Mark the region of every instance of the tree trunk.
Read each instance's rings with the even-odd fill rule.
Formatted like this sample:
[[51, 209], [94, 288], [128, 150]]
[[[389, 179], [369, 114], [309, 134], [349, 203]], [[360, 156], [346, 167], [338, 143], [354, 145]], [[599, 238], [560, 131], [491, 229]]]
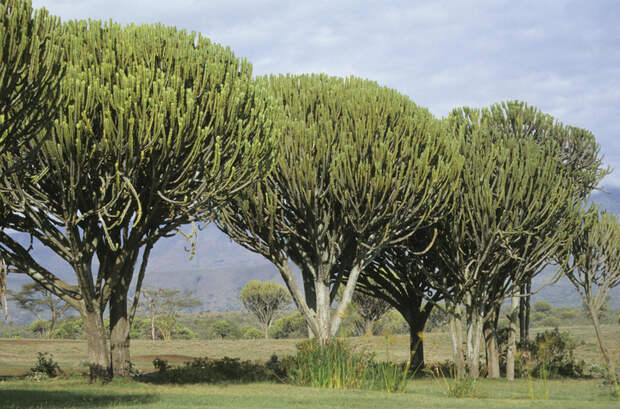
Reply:
[[374, 332], [374, 320], [370, 319], [366, 319], [364, 322], [364, 335], [367, 336], [372, 336]]
[[318, 333], [314, 334], [321, 344], [325, 344], [328, 340], [330, 336], [331, 310], [330, 289], [329, 284], [318, 280], [315, 283], [316, 307], [316, 318], [318, 326]]
[[105, 383], [109, 381], [112, 377], [109, 352], [107, 347], [106, 336], [102, 315], [98, 310], [93, 311], [82, 311], [82, 316], [87, 339], [89, 364], [90, 382], [99, 381]]
[[409, 322], [410, 332], [410, 370], [414, 373], [420, 373], [424, 368], [424, 348], [423, 331], [426, 319], [422, 320], [414, 320]]
[[508, 315], [509, 321], [509, 325], [508, 344], [506, 358], [506, 377], [508, 381], [513, 381], [515, 378], [515, 368], [516, 346], [516, 334], [517, 308], [519, 305], [519, 297], [516, 296], [519, 294], [514, 294], [511, 300], [511, 308]]
[[469, 317], [467, 338], [468, 354], [469, 374], [472, 379], [478, 379], [480, 372], [480, 350], [482, 334], [482, 317], [478, 309], [473, 307], [471, 317]]
[[151, 336], [153, 341], [157, 340], [156, 339], [156, 335], [155, 320], [156, 317], [154, 313], [151, 313]]
[[119, 291], [115, 291], [110, 300], [110, 345], [113, 375], [116, 377], [124, 377], [129, 376], [131, 367], [130, 358], [130, 330], [127, 311], [127, 295], [122, 289]]
[[461, 379], [464, 375], [465, 369], [464, 361], [463, 344], [462, 324], [461, 319], [459, 315], [450, 314], [449, 325], [452, 344], [453, 359], [454, 359], [456, 373], [455, 376]]
[[611, 357], [610, 353], [603, 340], [601, 331], [600, 327], [600, 323], [598, 315], [599, 311], [593, 309], [591, 305], [588, 305], [588, 307], [593, 324], [599, 345], [604, 360], [608, 370], [610, 374], [613, 374], [615, 370]]
[[522, 284], [520, 288], [520, 294], [529, 294], [520, 298], [519, 307], [519, 324], [520, 328], [519, 337], [519, 342], [522, 343], [529, 339], [529, 331], [530, 309], [530, 301], [531, 283], [531, 279], [527, 277], [526, 283]]
[[487, 320], [484, 324], [484, 335], [486, 346], [486, 353], [488, 373], [488, 377], [494, 379], [500, 378], [499, 357], [496, 328], [494, 328], [495, 320]]

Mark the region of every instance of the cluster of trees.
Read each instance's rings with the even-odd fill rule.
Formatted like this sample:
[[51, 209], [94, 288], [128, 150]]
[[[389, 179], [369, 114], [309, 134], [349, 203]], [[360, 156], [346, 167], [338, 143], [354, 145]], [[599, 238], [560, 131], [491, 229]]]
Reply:
[[[140, 26], [74, 21], [62, 24], [43, 12], [33, 13], [27, 0], [2, 1], [2, 49], [21, 50], [16, 61], [2, 62], [0, 128], [0, 256], [7, 272], [25, 274], [79, 312], [87, 334], [91, 380], [129, 373], [129, 341], [151, 249], [160, 238], [172, 236], [184, 226], [213, 221], [237, 243], [266, 257], [277, 267], [310, 332], [323, 343], [337, 333], [356, 290], [378, 298], [399, 311], [410, 326], [413, 369], [423, 365], [423, 329], [433, 309], [441, 307], [450, 318], [455, 359], [461, 375], [467, 361], [471, 377], [478, 377], [480, 348], [486, 348], [490, 376], [499, 376], [497, 329], [500, 305], [511, 297], [508, 377], [515, 351], [519, 300], [531, 293], [531, 279], [549, 263], [556, 262], [580, 289], [594, 319], [602, 295], [619, 282], [617, 219], [588, 204], [588, 195], [606, 174], [594, 135], [586, 130], [567, 126], [523, 102], [506, 102], [483, 109], [457, 108], [441, 121], [403, 95], [369, 80], [318, 75], [284, 75], [253, 78], [250, 63], [199, 35], [159, 25]], [[39, 263], [30, 251], [33, 241], [46, 245], [74, 269], [77, 285], [67, 283]], [[110, 310], [110, 344], [106, 341], [103, 311]], [[274, 317], [260, 311], [266, 335]], [[303, 282], [295, 282], [290, 263], [300, 268]], [[13, 232], [29, 234], [30, 242], [19, 240]], [[183, 233], [195, 249], [194, 227], [191, 234]]]

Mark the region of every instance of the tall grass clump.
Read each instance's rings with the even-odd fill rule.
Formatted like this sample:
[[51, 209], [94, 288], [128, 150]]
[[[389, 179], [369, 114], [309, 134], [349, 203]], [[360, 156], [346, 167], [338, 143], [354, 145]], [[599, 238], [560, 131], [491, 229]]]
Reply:
[[374, 355], [362, 350], [358, 351], [352, 348], [345, 340], [339, 339], [328, 340], [324, 345], [314, 339], [298, 343], [295, 367], [288, 375], [291, 382], [298, 385], [337, 389], [357, 389], [368, 388], [367, 379], [373, 363]]
[[374, 362], [375, 355], [363, 349], [358, 349], [353, 347], [343, 339], [332, 339], [323, 344], [316, 340], [310, 340], [302, 342], [297, 345], [297, 353], [291, 366], [287, 368], [287, 374], [290, 382], [297, 385], [335, 389], [366, 389], [381, 390], [389, 392], [402, 392], [406, 387], [410, 361], [406, 363], [382, 362]]

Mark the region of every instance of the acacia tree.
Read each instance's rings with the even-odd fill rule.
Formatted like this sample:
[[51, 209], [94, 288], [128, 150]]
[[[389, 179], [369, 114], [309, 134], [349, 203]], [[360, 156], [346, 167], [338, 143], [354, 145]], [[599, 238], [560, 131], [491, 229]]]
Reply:
[[[142, 293], [143, 300], [141, 304], [141, 309], [150, 317], [151, 333], [151, 340], [157, 340], [157, 329], [163, 340], [170, 340], [177, 320], [177, 315], [182, 311], [191, 308], [197, 307], [202, 305], [201, 301], [195, 297], [193, 291], [185, 291], [163, 288], [156, 289], [143, 289]], [[160, 323], [159, 328], [156, 324], [156, 319], [160, 317]]]
[[[43, 333], [47, 338], [51, 338], [57, 322], [61, 319], [63, 315], [71, 306], [37, 283], [32, 283], [24, 284], [19, 292], [8, 291], [10, 300], [15, 302], [19, 308], [23, 309], [32, 313], [40, 321], [47, 321]], [[43, 316], [43, 312], [49, 312], [49, 321], [45, 320]]]
[[[83, 318], [88, 340], [91, 379], [110, 377], [110, 352], [107, 347], [102, 313], [110, 302], [111, 348], [114, 373], [120, 375], [128, 373], [130, 324], [135, 313], [150, 251], [157, 240], [173, 235], [181, 226], [210, 215], [210, 211], [266, 173], [272, 159], [271, 124], [267, 94], [251, 80], [251, 64], [235, 57], [230, 50], [211, 43], [208, 39], [164, 26], [129, 26], [91, 21], [68, 23], [63, 28], [63, 47], [71, 51], [67, 57], [67, 74], [62, 83], [62, 92], [71, 103], [65, 108], [25, 178], [3, 177], [0, 186], [10, 205], [4, 227], [29, 234], [69, 263], [75, 272], [77, 286], [67, 283], [38, 263], [22, 244], [4, 229], [0, 231], [0, 253], [16, 273], [24, 273], [77, 309]], [[134, 300], [129, 309], [127, 296], [139, 256], [140, 264]]]
[[604, 361], [612, 377], [615, 372], [613, 359], [603, 339], [600, 327], [599, 317], [610, 290], [620, 284], [620, 229], [617, 216], [600, 210], [596, 205], [592, 205], [588, 208], [581, 210], [580, 224], [567, 250], [570, 256], [564, 266], [564, 272], [581, 296], [592, 321]]
[[[516, 137], [495, 124], [491, 111], [463, 108], [451, 112], [448, 125], [461, 141], [462, 154], [466, 157], [461, 179], [461, 189], [455, 197], [455, 209], [440, 224], [440, 232], [433, 247], [439, 267], [427, 270], [436, 273], [427, 275], [432, 287], [442, 292], [449, 312], [458, 318], [461, 304], [465, 306], [465, 317], [467, 321], [467, 356], [471, 377], [478, 377], [482, 329], [485, 322], [493, 319], [494, 306], [498, 306], [513, 290], [524, 274], [535, 271], [561, 247], [568, 242], [569, 232], [570, 212], [574, 205], [574, 188], [557, 154], [558, 145], [551, 143], [542, 144], [526, 137]], [[461, 355], [461, 341], [456, 330], [453, 334], [453, 351]], [[460, 325], [452, 320], [451, 325], [455, 330]], [[458, 355], [454, 361], [462, 363], [463, 359]]]
[[[273, 174], [230, 205], [219, 209], [217, 225], [239, 244], [266, 257], [278, 268], [298, 308], [304, 316], [312, 332], [322, 343], [337, 332], [344, 312], [350, 303], [360, 273], [385, 248], [405, 239], [419, 228], [433, 221], [441, 214], [458, 178], [460, 160], [451, 141], [441, 133], [440, 125], [427, 110], [418, 107], [405, 96], [372, 82], [351, 77], [346, 79], [317, 75], [269, 77], [264, 80], [282, 105], [280, 152]], [[292, 274], [289, 260], [299, 266], [303, 279], [304, 297]], [[332, 315], [331, 304], [341, 285], [344, 289], [336, 311]]]
[[[25, 159], [30, 158], [37, 144], [36, 140], [43, 130], [50, 128], [62, 105], [59, 90], [59, 83], [64, 71], [61, 61], [62, 57], [62, 50], [54, 40], [57, 36], [59, 21], [56, 17], [50, 16], [45, 9], [33, 10], [30, 0], [0, 0], [0, 176], [18, 169]], [[6, 298], [4, 293], [6, 284], [6, 271], [4, 261], [0, 256], [0, 305], [6, 309]], [[0, 191], [0, 216], [4, 214], [1, 202], [5, 199]]]
[[244, 307], [255, 315], [264, 328], [264, 335], [266, 339], [269, 338], [269, 331], [275, 317], [275, 313], [280, 309], [291, 302], [291, 297], [285, 288], [273, 282], [260, 282], [255, 280], [251, 280], [244, 286], [239, 295]]

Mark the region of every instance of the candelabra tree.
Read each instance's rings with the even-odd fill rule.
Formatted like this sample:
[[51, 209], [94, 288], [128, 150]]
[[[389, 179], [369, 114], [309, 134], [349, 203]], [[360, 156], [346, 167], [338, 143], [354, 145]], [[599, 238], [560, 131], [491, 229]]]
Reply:
[[[451, 138], [442, 133], [441, 125], [428, 111], [417, 106], [403, 95], [369, 81], [351, 77], [346, 79], [317, 75], [271, 77], [263, 79], [282, 106], [280, 154], [272, 175], [220, 210], [216, 224], [234, 240], [247, 248], [264, 256], [277, 266], [298, 308], [304, 316], [312, 333], [322, 342], [333, 336], [339, 328], [343, 314], [350, 303], [359, 275], [383, 249], [404, 240], [421, 227], [433, 222], [443, 213], [456, 184], [462, 161]], [[289, 260], [301, 269], [305, 299], [293, 276]], [[332, 302], [342, 285], [342, 295], [335, 312], [331, 311]]]
[[[570, 225], [574, 220], [575, 188], [558, 155], [559, 145], [551, 141], [542, 144], [530, 137], [516, 137], [495, 122], [492, 111], [463, 108], [452, 112], [448, 120], [451, 131], [460, 141], [465, 163], [461, 176], [460, 191], [455, 196], [455, 207], [439, 225], [439, 233], [431, 251], [436, 253], [437, 268], [425, 270], [431, 286], [442, 293], [449, 311], [459, 318], [460, 305], [464, 304], [467, 323], [467, 355], [471, 377], [477, 377], [482, 328], [484, 323], [493, 318], [491, 306], [500, 304], [507, 295], [511, 294], [523, 276], [540, 270], [541, 264], [552, 257], [570, 238]], [[454, 351], [460, 354], [461, 339], [453, 335]], [[457, 357], [456, 362], [463, 362], [462, 357]]]
[[614, 359], [603, 339], [600, 326], [599, 315], [610, 291], [620, 284], [620, 227], [617, 216], [601, 210], [596, 205], [592, 205], [588, 208], [580, 211], [580, 221], [572, 241], [566, 250], [570, 257], [566, 257], [567, 263], [563, 266], [564, 272], [581, 296], [592, 321], [603, 358], [611, 376], [615, 376]]
[[[60, 20], [48, 14], [45, 9], [33, 10], [30, 0], [1, 0], [0, 6], [0, 175], [18, 170], [21, 164], [30, 159], [38, 144], [42, 131], [50, 128], [62, 105], [59, 89], [59, 83], [64, 73], [62, 62], [62, 50], [56, 40]], [[0, 257], [0, 306], [6, 307], [6, 298], [4, 293], [6, 281], [5, 266], [3, 261]], [[0, 224], [4, 213], [0, 207]], [[4, 200], [0, 191], [0, 202]]]
[[[8, 200], [3, 209], [7, 215], [0, 231], [0, 255], [8, 262], [10, 273], [24, 273], [78, 310], [83, 318], [87, 335], [91, 379], [108, 379], [112, 374], [121, 375], [128, 373], [129, 355], [129, 328], [136, 309], [150, 251], [157, 240], [173, 235], [181, 226], [210, 217], [211, 211], [270, 171], [274, 153], [270, 98], [264, 89], [253, 82], [250, 63], [237, 57], [228, 49], [212, 43], [206, 38], [160, 25], [140, 26], [91, 22], [69, 22], [63, 26], [63, 47], [66, 51], [67, 74], [61, 83], [61, 92], [68, 101], [37, 156], [25, 169], [26, 177], [2, 176], [0, 190]], [[53, 251], [73, 267], [77, 284], [66, 282], [43, 266], [11, 231], [26, 233]], [[110, 303], [111, 353], [107, 345], [102, 313]], [[139, 260], [134, 301], [129, 306], [128, 293]]]

